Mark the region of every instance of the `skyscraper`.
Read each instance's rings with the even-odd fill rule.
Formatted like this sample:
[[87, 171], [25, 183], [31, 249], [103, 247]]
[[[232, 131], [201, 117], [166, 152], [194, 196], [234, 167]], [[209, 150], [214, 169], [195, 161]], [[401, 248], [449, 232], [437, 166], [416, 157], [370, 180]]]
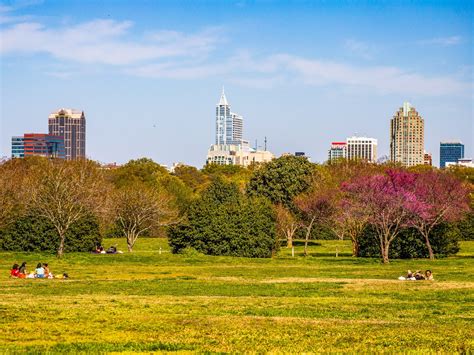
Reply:
[[422, 165], [424, 162], [424, 120], [410, 103], [405, 102], [401, 108], [397, 111], [391, 120], [390, 131], [390, 155], [391, 161], [400, 163], [405, 166], [409, 166]]
[[243, 139], [243, 117], [236, 113], [230, 112], [230, 105], [227, 100], [223, 89], [219, 102], [216, 106], [216, 132], [215, 143], [209, 148], [206, 160], [206, 164], [234, 165], [247, 166], [254, 163], [261, 163], [272, 160], [274, 156], [272, 153], [266, 150], [266, 138], [265, 141], [265, 150], [259, 150], [257, 146], [253, 149], [249, 147], [249, 142]]
[[462, 142], [458, 142], [454, 141], [455, 142], [440, 142], [440, 168], [446, 167], [446, 163], [457, 163], [459, 159], [464, 158], [464, 145]]
[[230, 105], [227, 100], [223, 89], [219, 102], [216, 106], [216, 135], [215, 144], [239, 145], [243, 143], [243, 117], [236, 113], [230, 112]]
[[64, 137], [65, 156], [67, 160], [72, 160], [86, 157], [86, 121], [84, 112], [71, 109], [65, 109], [63, 108], [50, 114], [48, 120], [49, 130], [49, 134]]

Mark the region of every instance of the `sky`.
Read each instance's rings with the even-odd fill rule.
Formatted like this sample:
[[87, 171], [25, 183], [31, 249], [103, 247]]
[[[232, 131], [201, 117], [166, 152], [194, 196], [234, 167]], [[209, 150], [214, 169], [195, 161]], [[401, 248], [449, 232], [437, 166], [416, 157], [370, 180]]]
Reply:
[[389, 155], [389, 126], [391, 117], [408, 100], [425, 119], [425, 149], [433, 154], [433, 163], [439, 165], [439, 141], [460, 140], [465, 144], [465, 156], [473, 157], [473, 120], [474, 114], [473, 55], [473, 6], [471, 1], [302, 1], [178, 1], [17, 0], [0, 2], [0, 156], [10, 156], [11, 136], [32, 132], [47, 132], [47, 116], [61, 107], [84, 110], [87, 121], [87, 157], [105, 163], [122, 163], [145, 156], [168, 166], [177, 161], [200, 167], [205, 163], [207, 150], [215, 138], [215, 108], [223, 86], [232, 111], [244, 115], [244, 138], [260, 147], [267, 136], [268, 149], [277, 155], [287, 152], [303, 151], [315, 162], [325, 162], [331, 141], [343, 141], [354, 134], [378, 138], [378, 157]]

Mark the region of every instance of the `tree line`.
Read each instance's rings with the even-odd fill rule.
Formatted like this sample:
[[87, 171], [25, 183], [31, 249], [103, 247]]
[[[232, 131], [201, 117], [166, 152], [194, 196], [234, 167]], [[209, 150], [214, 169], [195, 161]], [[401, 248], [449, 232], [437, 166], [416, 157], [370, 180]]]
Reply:
[[132, 251], [136, 240], [143, 236], [167, 235], [173, 252], [181, 252], [190, 248], [206, 254], [256, 257], [268, 257], [277, 254], [282, 238], [290, 248], [294, 239], [304, 239], [304, 255], [308, 255], [308, 240], [323, 237], [328, 238], [351, 239], [353, 256], [380, 256], [383, 262], [389, 262], [390, 257], [436, 256], [456, 252], [456, 239], [473, 239], [473, 199], [474, 173], [472, 168], [456, 167], [444, 170], [423, 166], [407, 169], [391, 164], [370, 164], [362, 162], [341, 160], [327, 164], [313, 164], [305, 158], [287, 155], [266, 163], [248, 167], [209, 165], [200, 170], [190, 166], [178, 166], [172, 174], [150, 159], [133, 160], [115, 169], [104, 169], [95, 162], [87, 160], [71, 161], [53, 160], [36, 157], [9, 160], [0, 166], [0, 248], [20, 250], [55, 249], [59, 257], [69, 250], [82, 251], [93, 247], [104, 236], [126, 237], [128, 250]]

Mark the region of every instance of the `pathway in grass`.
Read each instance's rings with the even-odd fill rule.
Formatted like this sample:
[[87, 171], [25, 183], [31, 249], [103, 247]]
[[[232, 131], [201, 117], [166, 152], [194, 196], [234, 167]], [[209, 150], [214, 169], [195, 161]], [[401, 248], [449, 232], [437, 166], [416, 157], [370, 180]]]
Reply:
[[[434, 261], [418, 260], [395, 261], [386, 266], [373, 259], [354, 259], [349, 256], [335, 257], [333, 252], [337, 246], [340, 256], [350, 253], [350, 244], [338, 241], [319, 241], [311, 247], [313, 257], [292, 257], [285, 249], [278, 258], [257, 260], [238, 258], [174, 255], [169, 253], [164, 240], [142, 238], [133, 254], [111, 255], [71, 254], [58, 261], [52, 255], [0, 253], [1, 268], [5, 271], [0, 279], [0, 350], [111, 351], [195, 350], [204, 351], [307, 351], [420, 350], [463, 351], [473, 348], [473, 336], [474, 242], [463, 242], [461, 256]], [[6, 273], [12, 263], [24, 260], [33, 266], [38, 262], [49, 262], [53, 271], [70, 273], [71, 280], [10, 280]], [[402, 282], [395, 279], [409, 269], [422, 269], [433, 268], [436, 282]]]

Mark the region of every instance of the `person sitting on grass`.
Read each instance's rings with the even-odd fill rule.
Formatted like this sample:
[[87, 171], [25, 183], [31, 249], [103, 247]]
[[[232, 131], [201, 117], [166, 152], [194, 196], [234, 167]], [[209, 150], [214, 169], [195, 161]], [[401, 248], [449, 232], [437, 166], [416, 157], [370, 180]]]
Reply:
[[426, 270], [425, 273], [425, 278], [423, 279], [427, 280], [431, 280], [430, 281], [434, 280], [433, 275], [431, 270]]
[[35, 277], [38, 278], [44, 278], [45, 276], [45, 270], [40, 262], [39, 264], [38, 262], [37, 268], [35, 270]]
[[43, 263], [44, 273], [45, 277], [50, 278], [50, 279], [54, 277], [52, 273], [50, 272], [49, 268], [48, 263]]
[[19, 278], [26, 278], [27, 274], [26, 265], [28, 263], [24, 262], [23, 262], [19, 268]]
[[12, 267], [10, 274], [11, 277], [14, 278], [19, 278], [20, 273], [19, 272], [19, 265], [15, 263]]
[[106, 252], [108, 254], [115, 254], [117, 253], [117, 249], [115, 245], [110, 247], [109, 247]]

